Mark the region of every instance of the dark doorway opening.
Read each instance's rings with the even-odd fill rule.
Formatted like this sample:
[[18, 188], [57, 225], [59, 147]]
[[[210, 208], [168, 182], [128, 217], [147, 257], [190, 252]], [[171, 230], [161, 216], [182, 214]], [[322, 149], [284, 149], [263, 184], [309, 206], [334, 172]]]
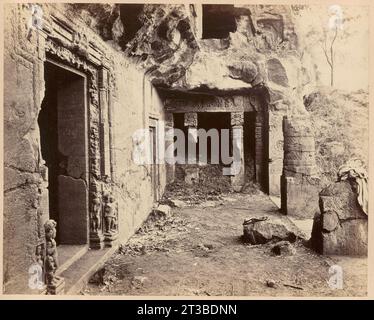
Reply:
[[157, 139], [157, 126], [156, 121], [151, 121], [155, 124], [149, 127], [149, 139], [150, 147], [151, 169], [151, 180], [153, 199], [156, 203], [159, 199], [159, 184], [160, 186], [159, 179], [160, 179], [159, 174], [158, 154]]
[[38, 118], [38, 122], [40, 130], [41, 153], [48, 169], [49, 217], [57, 222], [57, 235], [56, 240], [58, 244], [69, 244], [80, 245], [88, 243], [88, 152], [87, 142], [88, 144], [86, 105], [86, 80], [85, 76], [58, 64], [48, 61], [45, 65], [45, 95]]
[[215, 38], [216, 39], [223, 39], [228, 37], [230, 32], [235, 32], [237, 27], [236, 24], [233, 5], [212, 5], [202, 5], [203, 11], [203, 33], [202, 35], [203, 39]]
[[[207, 132], [211, 129], [217, 129], [218, 133], [218, 152], [219, 164], [223, 165], [221, 153], [222, 149], [222, 142], [221, 129], [230, 129], [230, 113], [226, 112], [206, 112], [204, 113], [198, 113], [198, 128], [206, 130]], [[207, 142], [207, 151], [206, 158], [208, 165], [212, 160], [212, 139], [208, 135]], [[202, 158], [199, 153], [200, 143], [200, 137], [197, 144], [197, 148], [198, 160]], [[230, 136], [228, 148], [230, 150], [229, 154], [231, 157], [232, 147], [232, 140]]]

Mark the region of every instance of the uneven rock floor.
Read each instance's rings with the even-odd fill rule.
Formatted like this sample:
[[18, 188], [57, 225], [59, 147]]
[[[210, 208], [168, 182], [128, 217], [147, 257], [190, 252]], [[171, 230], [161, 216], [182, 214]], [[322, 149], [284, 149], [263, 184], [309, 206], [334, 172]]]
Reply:
[[[247, 218], [266, 215], [279, 215], [278, 209], [266, 195], [260, 194], [255, 195], [229, 194], [220, 201], [210, 201], [191, 207], [173, 209], [172, 216], [166, 219], [147, 224], [125, 245], [109, 259], [104, 268], [105, 272], [95, 275], [81, 293], [88, 295], [187, 296], [360, 296], [366, 296], [367, 258], [337, 257], [325, 257], [316, 254], [299, 242], [295, 244], [296, 254], [289, 256], [273, 256], [270, 251], [270, 244], [250, 246], [241, 242], [243, 220]], [[331, 289], [328, 284], [330, 265], [339, 264], [343, 269], [344, 285], [342, 290]], [[268, 287], [268, 280], [275, 282], [275, 287]]]

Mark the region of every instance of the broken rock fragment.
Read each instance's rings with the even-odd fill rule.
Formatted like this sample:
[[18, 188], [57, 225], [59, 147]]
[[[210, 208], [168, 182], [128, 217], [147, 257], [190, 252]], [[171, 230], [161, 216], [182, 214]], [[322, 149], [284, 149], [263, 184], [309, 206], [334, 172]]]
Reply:
[[166, 205], [159, 205], [157, 208], [153, 209], [153, 210], [152, 214], [154, 218], [159, 219], [165, 218], [169, 217], [171, 213], [171, 209], [170, 206]]
[[176, 199], [172, 199], [171, 201], [170, 199], [170, 205], [173, 207], [179, 208], [183, 208], [189, 205], [185, 202], [181, 200]]
[[243, 238], [245, 242], [248, 242], [254, 245], [257, 244], [264, 244], [271, 241], [275, 241], [286, 240], [290, 242], [295, 242], [299, 238], [304, 238], [304, 235], [297, 228], [292, 222], [285, 218], [271, 217], [265, 216], [263, 217], [246, 219], [243, 224]]
[[314, 250], [321, 254], [334, 255], [367, 255], [368, 231], [368, 217], [362, 209], [357, 199], [357, 194], [349, 181], [340, 181], [331, 184], [322, 190], [319, 194], [320, 213], [315, 216], [312, 230], [311, 245]]
[[275, 255], [279, 256], [288, 255], [294, 255], [296, 252], [296, 250], [292, 244], [288, 241], [279, 241], [271, 247], [271, 252]]

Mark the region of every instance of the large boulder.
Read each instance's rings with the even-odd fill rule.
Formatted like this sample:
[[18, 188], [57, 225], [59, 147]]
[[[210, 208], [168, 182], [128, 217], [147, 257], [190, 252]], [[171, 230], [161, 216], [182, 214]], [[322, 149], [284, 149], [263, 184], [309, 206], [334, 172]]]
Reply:
[[342, 181], [331, 184], [320, 192], [319, 196], [320, 214], [316, 215], [314, 219], [311, 241], [312, 247], [318, 252], [322, 254], [337, 255], [367, 255], [368, 231], [368, 222], [367, 215], [364, 213], [357, 200], [357, 195], [353, 190], [349, 181]]
[[264, 244], [271, 241], [277, 241], [286, 240], [290, 242], [295, 242], [299, 238], [305, 238], [305, 235], [289, 220], [285, 217], [273, 217], [265, 216], [263, 217], [246, 219], [243, 224], [243, 237], [244, 241], [253, 244]]

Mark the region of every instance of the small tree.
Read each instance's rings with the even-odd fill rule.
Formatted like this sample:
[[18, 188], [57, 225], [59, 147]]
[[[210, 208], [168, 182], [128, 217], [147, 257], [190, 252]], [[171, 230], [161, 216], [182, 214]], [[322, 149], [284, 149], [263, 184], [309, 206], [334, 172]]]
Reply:
[[343, 15], [343, 11], [341, 7], [337, 5], [333, 5], [327, 8], [326, 7], [312, 8], [307, 6], [303, 8], [296, 13], [299, 17], [303, 17], [301, 20], [300, 26], [303, 30], [304, 37], [303, 44], [300, 49], [302, 55], [316, 45], [321, 48], [329, 68], [330, 78], [330, 85], [334, 87], [334, 76], [336, 65], [336, 59], [337, 43], [347, 40], [353, 31], [349, 28], [349, 22], [360, 17], [358, 16], [349, 16]]

